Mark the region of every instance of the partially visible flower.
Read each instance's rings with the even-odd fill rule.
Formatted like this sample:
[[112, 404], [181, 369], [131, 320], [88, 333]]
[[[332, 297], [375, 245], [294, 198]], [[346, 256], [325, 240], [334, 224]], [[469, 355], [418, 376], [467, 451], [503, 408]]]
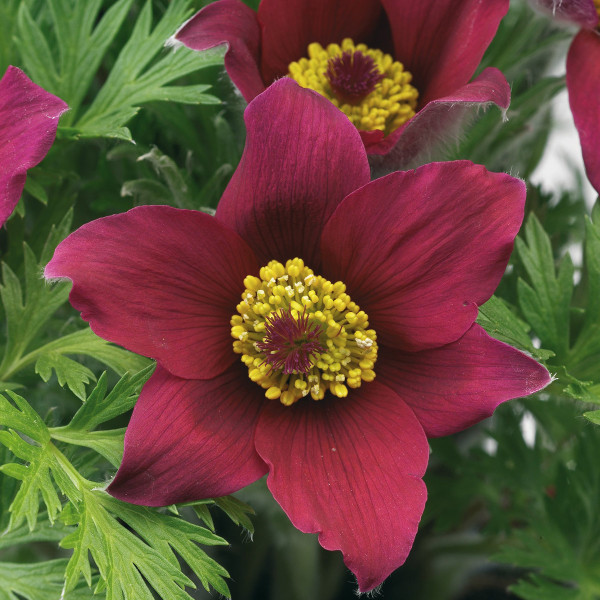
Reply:
[[288, 75], [304, 86], [317, 90], [343, 111], [359, 129], [372, 163], [380, 172], [411, 166], [429, 156], [434, 146], [458, 133], [467, 114], [473, 110], [494, 103], [506, 110], [510, 102], [510, 89], [503, 75], [496, 69], [490, 67], [469, 83], [509, 4], [508, 0], [326, 0], [261, 0], [257, 14], [239, 0], [219, 0], [201, 10], [176, 33], [174, 40], [196, 50], [204, 50], [223, 43], [228, 46], [225, 61], [227, 72], [246, 100], [250, 101], [276, 79]]
[[20, 197], [25, 183], [27, 170], [35, 166], [44, 158], [54, 141], [60, 115], [68, 109], [65, 102], [36, 85], [18, 68], [9, 66], [0, 82], [0, 227], [9, 218]]
[[356, 128], [323, 97], [283, 78], [250, 103], [246, 111], [247, 139], [243, 156], [214, 216], [162, 206], [141, 207], [86, 224], [61, 243], [45, 272], [47, 278], [70, 278], [73, 282], [70, 300], [98, 335], [157, 360], [157, 369], [141, 393], [126, 434], [123, 463], [107, 491], [126, 501], [149, 505], [165, 505], [232, 493], [267, 473], [270, 491], [300, 531], [317, 533], [324, 549], [341, 550], [363, 593], [374, 588], [407, 559], [425, 503], [426, 490], [422, 480], [429, 454], [427, 437], [454, 433], [489, 416], [500, 402], [537, 391], [550, 381], [548, 371], [528, 356], [488, 336], [475, 322], [479, 305], [489, 298], [502, 276], [523, 217], [525, 187], [521, 181], [465, 161], [428, 164], [414, 171], [394, 173], [371, 182], [365, 149]]
[[581, 31], [574, 38], [567, 57], [566, 78], [570, 105], [581, 142], [582, 152], [588, 178], [598, 193], [600, 193], [600, 153], [599, 149], [600, 119], [600, 0], [532, 0], [535, 5], [551, 12], [559, 20], [568, 21], [581, 27]]
[[551, 15], [555, 18], [562, 21], [573, 23], [584, 29], [591, 30], [595, 29], [598, 24], [598, 18], [600, 11], [600, 2], [597, 0], [529, 0], [534, 6]]

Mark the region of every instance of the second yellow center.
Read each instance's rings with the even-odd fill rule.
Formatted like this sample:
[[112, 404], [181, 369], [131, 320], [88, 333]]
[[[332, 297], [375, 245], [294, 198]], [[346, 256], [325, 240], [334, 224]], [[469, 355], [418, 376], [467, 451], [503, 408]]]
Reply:
[[259, 277], [249, 275], [244, 280], [245, 289], [235, 315], [231, 319], [234, 352], [241, 355], [242, 362], [247, 366], [249, 378], [264, 388], [266, 397], [288, 406], [309, 395], [314, 401], [323, 399], [327, 391], [340, 398], [348, 395], [348, 388], [357, 388], [375, 378], [374, 368], [378, 350], [376, 332], [369, 327], [368, 316], [347, 294], [345, 284], [340, 281], [334, 283], [314, 273], [300, 258], [293, 258], [284, 264], [273, 260], [260, 269]]
[[405, 70], [402, 64], [380, 50], [370, 48], [363, 44], [355, 45], [351, 38], [345, 38], [340, 45], [330, 44], [324, 47], [317, 43], [313, 43], [308, 46], [308, 56], [290, 64], [288, 75], [304, 87], [312, 89], [320, 93], [346, 114], [352, 123], [360, 130], [369, 131], [378, 130], [388, 135], [415, 115], [419, 91], [411, 84], [412, 74]]

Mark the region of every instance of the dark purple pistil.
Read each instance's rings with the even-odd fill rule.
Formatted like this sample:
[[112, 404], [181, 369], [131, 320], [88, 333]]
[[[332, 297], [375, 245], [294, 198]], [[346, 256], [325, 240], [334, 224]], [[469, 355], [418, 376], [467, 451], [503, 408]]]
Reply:
[[313, 360], [316, 354], [322, 353], [324, 349], [320, 341], [322, 330], [320, 325], [310, 320], [307, 314], [303, 313], [298, 319], [294, 318], [290, 309], [286, 310], [282, 309], [273, 313], [265, 319], [265, 335], [262, 342], [258, 342], [257, 346], [265, 355], [265, 361], [277, 370], [282, 370], [284, 374], [299, 373], [307, 374], [313, 366]]
[[342, 55], [329, 60], [327, 70], [325, 74], [336, 97], [343, 103], [354, 104], [358, 103], [373, 91], [375, 87], [384, 77], [371, 57], [357, 50], [353, 52], [345, 51]]

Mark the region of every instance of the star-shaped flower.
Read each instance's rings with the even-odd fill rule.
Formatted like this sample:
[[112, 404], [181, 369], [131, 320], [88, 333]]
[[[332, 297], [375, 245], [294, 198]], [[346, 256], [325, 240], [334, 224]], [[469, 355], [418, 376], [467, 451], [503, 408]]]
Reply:
[[268, 487], [299, 530], [318, 533], [323, 548], [342, 551], [347, 566], [356, 574], [361, 592], [373, 589], [404, 561], [413, 543], [427, 494], [422, 480], [429, 454], [427, 438], [457, 432], [490, 415], [500, 402], [537, 391], [551, 380], [546, 370], [528, 356], [490, 337], [475, 322], [479, 306], [489, 298], [502, 276], [523, 217], [524, 182], [465, 161], [432, 164], [370, 181], [369, 165], [359, 133], [349, 120], [323, 97], [283, 78], [253, 100], [246, 109], [247, 140], [243, 157], [213, 217], [203, 213], [158, 206], [141, 207], [86, 224], [61, 243], [45, 272], [46, 277], [72, 279], [71, 302], [100, 336], [157, 360], [157, 369], [141, 393], [126, 434], [123, 463], [107, 491], [120, 499], [145, 505], [165, 505], [232, 493], [268, 473]]

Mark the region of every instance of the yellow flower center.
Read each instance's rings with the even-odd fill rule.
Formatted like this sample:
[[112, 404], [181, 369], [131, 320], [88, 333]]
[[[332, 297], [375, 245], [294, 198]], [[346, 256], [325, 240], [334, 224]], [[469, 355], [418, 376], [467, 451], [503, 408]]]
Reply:
[[302, 58], [297, 62], [290, 63], [288, 75], [304, 87], [315, 90], [328, 99], [348, 116], [350, 120], [358, 129], [367, 131], [379, 130], [388, 135], [415, 115], [418, 95], [417, 89], [410, 84], [412, 76], [400, 62], [394, 61], [390, 55], [376, 49], [370, 49], [364, 44], [355, 45], [350, 38], [345, 38], [341, 44], [329, 44], [325, 49], [319, 43], [311, 43], [308, 47], [308, 58]]
[[231, 318], [233, 349], [248, 368], [250, 379], [263, 387], [267, 398], [276, 399], [288, 406], [309, 395], [315, 400], [321, 400], [328, 389], [336, 397], [347, 397], [348, 388], [358, 388], [363, 381], [370, 382], [376, 377], [373, 369], [377, 356], [376, 332], [369, 328], [368, 315], [345, 293], [346, 285], [340, 281], [332, 283], [305, 266], [302, 259], [294, 258], [284, 264], [273, 260], [259, 270], [259, 277], [249, 275], [244, 280], [245, 289], [235, 315]]
[[594, 4], [596, 9], [596, 11], [600, 19], [600, 0], [594, 0]]

